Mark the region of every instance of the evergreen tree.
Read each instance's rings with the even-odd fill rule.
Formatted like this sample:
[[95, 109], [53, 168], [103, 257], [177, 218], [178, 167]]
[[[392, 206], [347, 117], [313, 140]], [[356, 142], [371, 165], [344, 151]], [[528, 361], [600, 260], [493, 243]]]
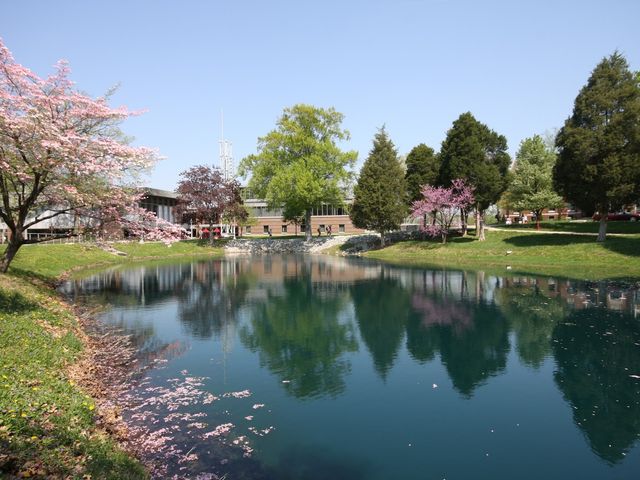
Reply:
[[438, 179], [440, 164], [438, 156], [435, 154], [433, 149], [424, 144], [419, 144], [411, 150], [406, 159], [406, 172], [405, 177], [407, 189], [407, 196], [409, 207], [415, 201], [420, 200], [422, 196], [421, 191], [423, 186], [428, 184], [434, 186]]
[[[485, 125], [477, 121], [469, 111], [461, 115], [453, 124], [442, 145], [440, 153], [441, 166], [440, 171], [440, 184], [449, 185], [453, 180], [461, 178], [474, 187], [477, 235], [480, 240], [484, 240], [484, 231], [482, 219], [485, 211], [490, 205], [496, 203], [508, 186], [510, 158], [507, 152], [507, 142], [505, 137], [496, 133]], [[463, 229], [466, 230], [466, 212], [462, 215], [463, 221]]]
[[537, 227], [539, 228], [540, 219], [545, 208], [557, 208], [562, 206], [562, 198], [554, 191], [552, 174], [556, 159], [556, 153], [546, 145], [542, 137], [537, 135], [522, 141], [519, 150], [516, 155], [516, 160], [513, 172], [513, 179], [509, 188], [509, 198], [514, 208], [520, 210], [530, 210], [535, 214]]
[[620, 208], [625, 204], [637, 201], [640, 196], [640, 83], [638, 77], [631, 72], [625, 59], [620, 53], [616, 52], [609, 57], [602, 60], [593, 71], [587, 83], [581, 90], [575, 100], [573, 113], [565, 122], [557, 137], [556, 144], [559, 149], [559, 157], [554, 170], [554, 182], [558, 190], [571, 202], [586, 212], [597, 210], [601, 216], [601, 220], [598, 241], [605, 241], [607, 213]]
[[405, 201], [405, 183], [397, 152], [384, 127], [374, 136], [373, 148], [363, 166], [356, 186], [354, 190], [354, 202], [352, 206], [350, 216], [355, 226], [380, 232], [382, 245], [385, 244], [384, 236], [385, 232], [398, 229], [407, 212]]

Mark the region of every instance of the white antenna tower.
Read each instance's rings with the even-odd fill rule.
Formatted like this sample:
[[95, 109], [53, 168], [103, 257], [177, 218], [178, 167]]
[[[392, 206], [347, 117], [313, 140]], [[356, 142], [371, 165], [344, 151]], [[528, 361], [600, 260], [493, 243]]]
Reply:
[[224, 120], [223, 111], [221, 111], [221, 139], [219, 142], [219, 152], [220, 166], [225, 180], [232, 180], [235, 176], [235, 172], [232, 151], [232, 143], [224, 138]]

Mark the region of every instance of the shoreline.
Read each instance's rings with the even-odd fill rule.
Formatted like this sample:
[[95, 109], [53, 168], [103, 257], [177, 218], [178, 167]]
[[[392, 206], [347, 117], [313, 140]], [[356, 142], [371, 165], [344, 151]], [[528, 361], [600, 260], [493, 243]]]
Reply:
[[[6, 284], [10, 284], [12, 279], [46, 289], [48, 295], [61, 301], [66, 309], [74, 316], [76, 328], [72, 331], [82, 346], [82, 353], [64, 369], [67, 379], [89, 394], [95, 405], [93, 424], [95, 434], [107, 436], [132, 458], [145, 467], [147, 473], [133, 478], [146, 478], [152, 474], [153, 465], [146, 461], [144, 451], [140, 450], [139, 439], [132, 435], [130, 425], [123, 419], [119, 397], [132, 387], [134, 372], [143, 373], [136, 357], [137, 352], [126, 334], [100, 325], [96, 318], [96, 310], [77, 304], [57, 290], [58, 286], [73, 275], [81, 271], [120, 265], [131, 265], [158, 260], [183, 260], [221, 257], [234, 254], [220, 248], [200, 251], [200, 247], [193, 244], [174, 249], [170, 255], [134, 255], [126, 257], [113, 257], [116, 261], [88, 261], [82, 258], [60, 273], [54, 276], [43, 270], [27, 270], [22, 268], [4, 276]], [[440, 257], [440, 244], [432, 242], [397, 242], [387, 249], [368, 251], [376, 246], [374, 236], [360, 237], [361, 244], [351, 252], [344, 253], [344, 245], [351, 241], [352, 236], [335, 236], [318, 239], [309, 243], [321, 248], [311, 252], [307, 250], [297, 253], [316, 253], [330, 255], [357, 255], [368, 250], [364, 257], [389, 263], [416, 266], [494, 271], [498, 269], [507, 274], [518, 274], [545, 275], [530, 270], [520, 271], [512, 256], [504, 256], [504, 245], [499, 245], [499, 258], [494, 265], [474, 263], [474, 259], [462, 257], [460, 262], [454, 262], [445, 256], [440, 264], [430, 262], [435, 256]], [[285, 240], [271, 239], [241, 240], [249, 247], [249, 251], [235, 254], [256, 254], [251, 248], [259, 246], [260, 253], [284, 253], [280, 251], [264, 250], [263, 245], [282, 246]], [[147, 244], [147, 246], [127, 245], [127, 249], [139, 252], [147, 250], [152, 251], [158, 247]], [[479, 250], [487, 246], [468, 239], [459, 243], [474, 245]], [[494, 242], [507, 237], [509, 233], [491, 233]], [[502, 265], [506, 260], [515, 264], [513, 270], [507, 272]], [[8, 463], [3, 461], [0, 454], [0, 472], [7, 473]], [[585, 248], [594, 250], [603, 248], [594, 243]], [[378, 258], [379, 253], [389, 255], [393, 258]], [[638, 260], [631, 255], [627, 255], [629, 262]], [[449, 248], [449, 253], [454, 253], [459, 246]], [[618, 271], [617, 267], [609, 265], [609, 271]], [[640, 242], [639, 236], [628, 241]], [[192, 249], [187, 253], [182, 253], [177, 250]], [[554, 272], [547, 272], [546, 275], [559, 276]], [[7, 292], [13, 290], [0, 283]], [[404, 262], [408, 257], [414, 261]], [[46, 332], [48, 327], [40, 325]], [[117, 357], [120, 362], [112, 362]]]

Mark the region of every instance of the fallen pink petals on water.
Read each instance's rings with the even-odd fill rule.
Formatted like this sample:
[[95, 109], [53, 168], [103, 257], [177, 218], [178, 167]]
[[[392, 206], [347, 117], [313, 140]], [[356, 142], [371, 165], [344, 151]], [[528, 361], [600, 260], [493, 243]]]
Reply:
[[266, 405], [264, 404], [255, 404], [251, 407], [255, 410], [261, 408], [262, 408]]
[[261, 430], [255, 427], [252, 426], [247, 429], [252, 433], [258, 436], [262, 437], [268, 434], [276, 428], [273, 426], [271, 426]]
[[194, 422], [187, 425], [188, 428], [203, 429], [207, 427], [207, 425], [206, 423], [198, 422]]
[[227, 424], [222, 424], [217, 426], [213, 431], [205, 433], [202, 437], [204, 439], [209, 438], [213, 436], [217, 437], [225, 434], [229, 432], [235, 426], [231, 423], [225, 423]]
[[232, 392], [225, 393], [224, 392], [223, 397], [227, 398], [231, 397], [236, 398], [246, 398], [251, 396], [251, 392], [248, 390], [242, 390], [244, 391]]

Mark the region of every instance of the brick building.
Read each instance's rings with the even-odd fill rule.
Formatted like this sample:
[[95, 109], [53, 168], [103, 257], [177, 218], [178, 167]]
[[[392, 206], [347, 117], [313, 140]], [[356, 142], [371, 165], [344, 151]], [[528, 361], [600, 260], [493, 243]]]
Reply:
[[[271, 233], [275, 236], [303, 234], [305, 226], [283, 221], [283, 208], [270, 209], [265, 199], [245, 198], [244, 203], [250, 212], [250, 216], [255, 220], [255, 224], [242, 227], [241, 235], [263, 235]], [[326, 230], [330, 225], [333, 234], [358, 234], [365, 231], [354, 227], [349, 216], [348, 210], [350, 202], [348, 201], [342, 206], [335, 206], [327, 204], [323, 204], [313, 209], [311, 220], [311, 232], [316, 236], [319, 228], [322, 234], [326, 234]]]

